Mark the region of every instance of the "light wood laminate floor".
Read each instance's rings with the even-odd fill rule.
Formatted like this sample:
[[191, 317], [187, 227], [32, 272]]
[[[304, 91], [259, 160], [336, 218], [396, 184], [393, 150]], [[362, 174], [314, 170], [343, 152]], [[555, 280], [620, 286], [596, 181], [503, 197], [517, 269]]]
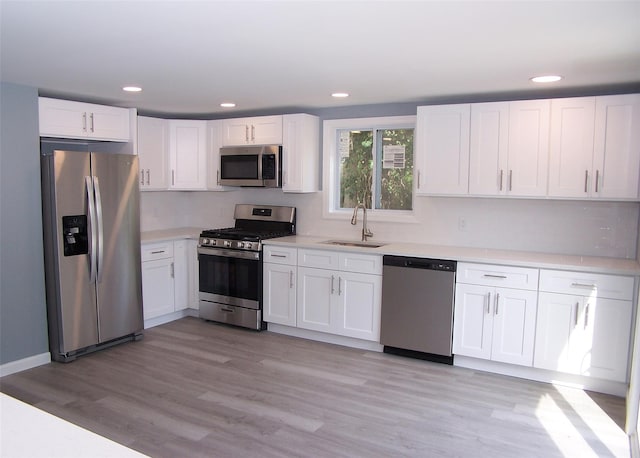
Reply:
[[145, 454], [160, 457], [395, 457], [548, 457], [629, 456], [627, 438], [623, 431], [624, 399], [402, 357], [347, 348], [264, 332], [260, 333], [219, 325], [194, 318], [186, 318], [146, 331], [143, 341], [128, 343], [77, 359], [69, 364], [54, 363], [0, 378], [0, 390], [10, 395]]

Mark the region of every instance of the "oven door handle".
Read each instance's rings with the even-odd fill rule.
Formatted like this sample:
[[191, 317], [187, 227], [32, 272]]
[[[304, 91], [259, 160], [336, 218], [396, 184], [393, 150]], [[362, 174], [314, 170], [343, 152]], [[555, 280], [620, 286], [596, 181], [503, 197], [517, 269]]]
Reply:
[[259, 260], [260, 253], [253, 251], [248, 251], [232, 250], [217, 248], [208, 248], [198, 247], [197, 251], [199, 255], [212, 256], [219, 256], [224, 257], [245, 259], [254, 260]]

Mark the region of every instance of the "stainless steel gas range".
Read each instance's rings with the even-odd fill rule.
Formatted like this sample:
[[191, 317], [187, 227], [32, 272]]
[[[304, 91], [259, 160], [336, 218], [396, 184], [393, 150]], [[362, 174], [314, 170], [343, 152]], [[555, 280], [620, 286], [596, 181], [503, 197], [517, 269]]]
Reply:
[[205, 230], [200, 234], [198, 250], [199, 270], [199, 315], [202, 319], [236, 325], [256, 330], [266, 329], [262, 316], [262, 240], [296, 234], [296, 208], [292, 207], [236, 204], [234, 213], [235, 225], [231, 228]]

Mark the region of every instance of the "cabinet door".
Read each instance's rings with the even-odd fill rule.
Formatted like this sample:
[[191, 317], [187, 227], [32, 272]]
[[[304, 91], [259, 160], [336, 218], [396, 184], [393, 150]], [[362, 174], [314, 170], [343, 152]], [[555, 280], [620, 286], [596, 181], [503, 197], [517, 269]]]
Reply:
[[450, 195], [463, 195], [468, 193], [469, 161], [470, 107], [469, 103], [459, 105], [449, 105], [418, 107], [417, 111], [416, 168], [416, 195], [431, 195], [435, 194]]
[[145, 320], [174, 312], [174, 298], [173, 257], [143, 262], [142, 265], [143, 312]]
[[531, 366], [533, 362], [534, 344], [535, 336], [537, 295], [536, 291], [501, 288], [497, 288], [494, 297], [494, 319], [492, 335], [492, 343], [491, 360], [507, 363]]
[[579, 361], [572, 355], [580, 352], [579, 348], [585, 348], [585, 334], [579, 325], [580, 314], [583, 308], [581, 296], [544, 292], [540, 292], [538, 298], [538, 309], [535, 338], [534, 367], [538, 368], [570, 373], [579, 373]]
[[586, 297], [584, 301], [585, 305], [581, 324], [586, 335], [579, 353], [571, 355], [580, 365], [580, 374], [615, 381], [626, 382], [629, 352], [632, 308], [632, 302], [612, 299]]
[[263, 296], [263, 321], [292, 326], [296, 326], [296, 266], [280, 264], [264, 263], [263, 276], [263, 283], [264, 287]]
[[623, 95], [596, 97], [596, 109], [594, 159], [594, 172], [597, 176], [597, 187], [592, 188], [595, 195], [604, 198], [637, 199], [639, 195], [638, 183], [640, 172], [640, 94]]
[[480, 103], [471, 105], [471, 110], [469, 180], [469, 193], [473, 195], [504, 195], [506, 188], [509, 102], [495, 102], [493, 103]]
[[545, 196], [547, 192], [549, 124], [550, 101], [546, 100], [515, 101], [509, 103], [508, 171], [506, 180], [507, 194], [517, 196]]
[[318, 192], [319, 172], [319, 121], [317, 117], [304, 114], [283, 115], [283, 143], [283, 159], [282, 186], [283, 192]]
[[220, 185], [220, 154], [219, 150], [222, 145], [222, 120], [215, 120], [213, 121], [207, 121], [207, 189], [214, 191], [222, 191], [227, 189]]
[[222, 121], [223, 131], [223, 146], [245, 145], [250, 143], [250, 127], [248, 122], [248, 118], [236, 118], [232, 119], [225, 119]]
[[174, 310], [176, 311], [186, 309], [189, 304], [189, 289], [188, 266], [187, 240], [178, 240], [174, 242], [174, 266], [173, 270], [174, 280]]
[[342, 335], [357, 338], [379, 342], [380, 335], [381, 298], [382, 284], [382, 276], [345, 272], [339, 272], [337, 291], [339, 302], [339, 308], [335, 318], [338, 320], [336, 332]]
[[337, 275], [335, 271], [302, 267], [298, 267], [297, 298], [297, 326], [301, 328], [326, 332], [334, 332], [335, 324], [336, 305], [333, 297], [337, 290]]
[[125, 142], [130, 141], [130, 115], [129, 110], [123, 108], [100, 105], [90, 104], [88, 108], [90, 138], [101, 140], [121, 141]]
[[172, 120], [168, 123], [170, 127], [170, 143], [171, 189], [184, 189], [189, 190], [206, 189], [206, 121], [194, 121]]
[[169, 149], [168, 138], [169, 134], [168, 121], [163, 119], [146, 117], [138, 117], [138, 151], [140, 171], [140, 191], [153, 190], [164, 190], [168, 189], [168, 163]]
[[577, 98], [555, 99], [551, 101], [550, 153], [549, 174], [549, 196], [556, 197], [589, 197], [593, 188], [592, 183], [595, 179], [595, 173], [592, 174], [595, 109], [595, 98], [591, 97]]
[[250, 144], [282, 144], [283, 140], [283, 133], [282, 116], [274, 115], [276, 116], [265, 116], [250, 118]]
[[40, 136], [50, 137], [73, 138], [89, 138], [87, 111], [85, 108], [87, 104], [62, 100], [40, 97], [39, 100], [39, 124]]
[[474, 285], [458, 284], [456, 288], [455, 297], [453, 353], [461, 355], [485, 359], [490, 359], [491, 353], [493, 318], [493, 288]]

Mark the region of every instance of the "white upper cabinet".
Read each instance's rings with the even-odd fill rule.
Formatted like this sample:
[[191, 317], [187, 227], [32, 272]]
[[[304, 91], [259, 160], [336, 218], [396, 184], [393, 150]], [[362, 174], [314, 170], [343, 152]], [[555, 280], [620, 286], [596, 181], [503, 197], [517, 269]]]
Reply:
[[268, 116], [227, 119], [223, 120], [223, 146], [230, 146], [260, 144], [282, 144], [283, 139], [282, 122], [282, 116], [275, 115], [273, 116]]
[[191, 190], [204, 190], [207, 186], [207, 179], [206, 121], [180, 120], [169, 120], [170, 137], [169, 154], [171, 175], [170, 180], [170, 189]]
[[138, 117], [138, 151], [140, 171], [140, 191], [155, 190], [167, 190], [169, 185], [168, 161], [169, 125], [168, 121], [164, 119], [145, 117]]
[[549, 172], [549, 196], [556, 197], [570, 197], [575, 198], [590, 197], [595, 189], [595, 173], [593, 169], [595, 102], [595, 97], [556, 99], [551, 101], [550, 157]]
[[416, 141], [416, 163], [415, 167], [416, 195], [468, 195], [469, 183], [469, 147], [470, 125], [470, 104], [458, 104], [453, 105], [426, 106], [417, 108]]
[[47, 137], [87, 139], [128, 142], [131, 140], [130, 109], [55, 99], [40, 97], [39, 102], [39, 120], [40, 136]]
[[506, 173], [506, 192], [511, 195], [525, 197], [539, 197], [546, 196], [547, 192], [550, 104], [550, 100], [509, 101], [509, 128], [508, 151], [508, 163]]
[[315, 116], [304, 114], [291, 114], [282, 116], [283, 176], [283, 192], [292, 192], [301, 193], [318, 191], [319, 175], [318, 165], [319, 161], [319, 119]]
[[509, 102], [494, 102], [492, 103], [480, 103], [471, 105], [470, 159], [469, 166], [469, 194], [474, 195], [483, 195], [490, 196], [506, 194], [506, 185], [509, 114]]
[[594, 154], [594, 168], [596, 172], [596, 184], [593, 190], [598, 197], [609, 199], [636, 199], [640, 196], [638, 187], [640, 171], [640, 94], [619, 95], [596, 97], [595, 119]]

